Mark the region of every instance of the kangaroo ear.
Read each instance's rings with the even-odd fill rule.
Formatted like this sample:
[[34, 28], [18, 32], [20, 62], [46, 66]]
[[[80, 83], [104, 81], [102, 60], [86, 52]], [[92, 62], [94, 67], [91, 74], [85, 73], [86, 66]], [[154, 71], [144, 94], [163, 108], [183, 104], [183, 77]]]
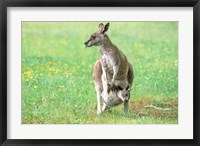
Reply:
[[109, 23], [107, 23], [104, 27], [103, 31], [101, 32], [104, 33], [109, 29]]
[[130, 91], [130, 85], [128, 83], [128, 86], [126, 88], [127, 91]]
[[102, 23], [100, 23], [98, 27], [99, 30], [97, 30], [101, 33], [102, 33], [104, 28], [104, 24]]
[[98, 29], [98, 32], [104, 34], [109, 28], [109, 23], [108, 23], [104, 26], [103, 22], [102, 24], [101, 22], [98, 27], [99, 31]]

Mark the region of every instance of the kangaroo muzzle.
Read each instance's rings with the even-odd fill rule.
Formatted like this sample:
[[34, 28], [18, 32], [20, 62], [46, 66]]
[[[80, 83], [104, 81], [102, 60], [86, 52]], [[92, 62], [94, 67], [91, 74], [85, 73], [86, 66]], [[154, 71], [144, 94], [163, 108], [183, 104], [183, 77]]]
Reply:
[[129, 98], [124, 98], [124, 102], [128, 102], [129, 100]]
[[86, 47], [90, 47], [90, 39], [88, 40], [84, 43]]

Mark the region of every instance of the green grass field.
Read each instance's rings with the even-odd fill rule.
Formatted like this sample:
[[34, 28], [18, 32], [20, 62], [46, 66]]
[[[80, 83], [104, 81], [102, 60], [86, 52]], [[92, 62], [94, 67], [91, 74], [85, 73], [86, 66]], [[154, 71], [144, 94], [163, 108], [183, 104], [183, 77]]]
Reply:
[[[135, 78], [132, 88], [130, 103], [130, 110], [126, 116], [123, 112], [123, 105], [112, 108], [111, 112], [107, 112], [98, 117], [96, 113], [96, 95], [92, 78], [93, 66], [96, 61], [99, 57], [99, 47], [85, 48], [84, 43], [92, 33], [96, 31], [99, 22], [23, 22], [22, 25], [22, 123], [25, 124], [178, 124], [178, 22], [110, 22], [110, 27], [107, 34], [115, 45], [124, 52], [128, 59], [133, 65]], [[146, 108], [147, 105], [153, 105], [159, 108], [168, 108], [171, 110], [160, 110], [152, 108]]]

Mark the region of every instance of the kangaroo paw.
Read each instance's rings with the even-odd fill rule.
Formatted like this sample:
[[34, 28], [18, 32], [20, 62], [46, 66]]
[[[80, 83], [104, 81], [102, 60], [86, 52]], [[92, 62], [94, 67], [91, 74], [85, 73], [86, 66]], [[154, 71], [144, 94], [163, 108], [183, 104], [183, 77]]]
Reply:
[[97, 110], [97, 115], [99, 115], [103, 112], [102, 111]]

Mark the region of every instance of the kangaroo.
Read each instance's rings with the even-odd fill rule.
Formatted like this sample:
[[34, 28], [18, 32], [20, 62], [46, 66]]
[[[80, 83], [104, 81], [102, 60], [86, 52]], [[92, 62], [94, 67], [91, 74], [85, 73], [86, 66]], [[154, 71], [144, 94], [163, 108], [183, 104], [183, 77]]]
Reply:
[[98, 28], [99, 28], [97, 32], [93, 33], [89, 39], [85, 42], [86, 47], [99, 46], [100, 46], [100, 55], [101, 53], [100, 62], [101, 60], [103, 74], [106, 81], [111, 83], [111, 85], [115, 85], [116, 84], [116, 80], [126, 80], [128, 69], [128, 62], [125, 55], [113, 44], [109, 38], [105, 33], [109, 28], [109, 24], [108, 22], [105, 26], [101, 23], [100, 23]]
[[[108, 97], [109, 98], [105, 98], [104, 92], [103, 89], [103, 83], [101, 83], [106, 81], [104, 79], [102, 82], [102, 73], [103, 73], [101, 64], [99, 60], [98, 59], [94, 66], [93, 77], [94, 85], [95, 83], [95, 88], [97, 96], [97, 114], [99, 114], [114, 106], [116, 106], [124, 102], [124, 112], [127, 113], [128, 111], [128, 103], [130, 96], [130, 91], [133, 81], [134, 76], [133, 75], [133, 71], [132, 66], [128, 61], [128, 66], [129, 66], [127, 75], [128, 83], [127, 87], [124, 89], [120, 86], [114, 86], [108, 85], [108, 91], [107, 89]], [[101, 102], [103, 100], [103, 107], [101, 110]]]
[[118, 49], [111, 41], [107, 35], [105, 33], [109, 28], [109, 23], [108, 23], [104, 26], [103, 22], [102, 24], [101, 22], [98, 27], [98, 31], [92, 34], [90, 38], [85, 42], [86, 47], [99, 46], [100, 46], [100, 60], [102, 71], [102, 77], [101, 75], [102, 80], [102, 84], [105, 95], [104, 94], [105, 98], [108, 98], [108, 84], [112, 85], [110, 86], [112, 87], [117, 86], [121, 86], [124, 90], [128, 84], [127, 77], [129, 67], [127, 59], [123, 52]]

